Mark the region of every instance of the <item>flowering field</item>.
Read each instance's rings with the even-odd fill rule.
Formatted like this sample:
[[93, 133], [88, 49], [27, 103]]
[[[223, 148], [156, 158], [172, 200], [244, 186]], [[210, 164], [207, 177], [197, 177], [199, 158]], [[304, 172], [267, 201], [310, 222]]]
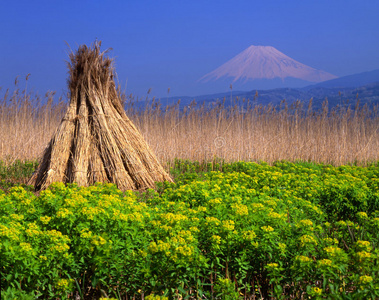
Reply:
[[44, 298], [74, 298], [78, 295], [83, 299], [110, 297], [118, 299], [167, 299], [281, 299], [375, 299], [379, 297], [379, 166], [362, 167], [348, 166], [336, 167], [306, 163], [279, 162], [274, 165], [241, 162], [222, 165], [222, 171], [196, 172], [196, 164], [179, 162], [181, 170], [189, 170], [177, 176], [175, 184], [159, 184], [157, 191], [150, 190], [142, 194], [130, 192], [122, 193], [112, 184], [99, 184], [86, 188], [56, 184], [37, 195], [17, 185], [5, 193], [0, 190], [0, 228], [1, 280], [2, 296], [22, 295], [23, 299], [34, 299], [36, 294]]

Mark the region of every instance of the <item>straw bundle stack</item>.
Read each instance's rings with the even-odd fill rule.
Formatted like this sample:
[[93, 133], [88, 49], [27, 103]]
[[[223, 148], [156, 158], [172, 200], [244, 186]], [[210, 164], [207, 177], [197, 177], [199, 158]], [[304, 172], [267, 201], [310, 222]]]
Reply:
[[29, 182], [34, 185], [37, 191], [46, 188], [53, 182], [76, 183], [81, 186], [87, 186], [97, 182], [108, 182], [115, 183], [121, 190], [153, 188], [156, 181], [171, 181], [170, 177], [159, 163], [142, 136], [126, 115], [114, 79], [113, 61], [100, 51], [101, 42], [97, 42], [90, 47], [83, 45], [78, 48], [77, 52], [69, 54], [70, 60], [68, 64], [70, 77], [68, 82], [70, 94], [70, 101], [68, 109], [53, 137], [45, 150], [37, 170]]

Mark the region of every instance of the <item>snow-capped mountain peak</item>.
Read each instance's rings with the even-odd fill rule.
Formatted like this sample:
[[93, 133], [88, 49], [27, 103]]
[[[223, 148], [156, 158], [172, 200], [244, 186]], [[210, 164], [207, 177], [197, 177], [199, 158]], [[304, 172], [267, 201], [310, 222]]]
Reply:
[[289, 77], [295, 78], [312, 82], [320, 82], [336, 78], [338, 77], [324, 71], [315, 69], [305, 65], [289, 57], [271, 46], [254, 46], [252, 45], [218, 68], [202, 77], [200, 80], [204, 82], [217, 80], [221, 78], [231, 77], [233, 82], [240, 81], [245, 81], [259, 79], [270, 79], [279, 78], [283, 79]]

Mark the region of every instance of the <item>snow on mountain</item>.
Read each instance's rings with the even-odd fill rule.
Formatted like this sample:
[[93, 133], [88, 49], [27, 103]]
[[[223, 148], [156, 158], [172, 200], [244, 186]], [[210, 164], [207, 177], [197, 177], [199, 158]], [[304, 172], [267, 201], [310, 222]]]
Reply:
[[324, 71], [315, 69], [305, 65], [289, 57], [271, 46], [251, 46], [218, 68], [202, 77], [199, 81], [206, 82], [211, 81], [215, 81], [221, 78], [232, 78], [233, 82], [240, 81], [246, 82], [246, 81], [258, 79], [269, 79], [280, 78], [282, 79], [290, 77], [312, 82], [320, 82], [336, 78], [338, 77]]

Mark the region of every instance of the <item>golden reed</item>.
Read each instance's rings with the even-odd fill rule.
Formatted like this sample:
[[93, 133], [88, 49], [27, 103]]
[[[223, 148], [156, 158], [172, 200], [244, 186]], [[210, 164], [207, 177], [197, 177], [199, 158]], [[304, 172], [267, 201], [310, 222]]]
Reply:
[[[240, 100], [239, 103], [245, 102], [244, 108], [237, 103], [232, 107], [225, 107], [221, 102], [209, 108], [192, 105], [180, 111], [178, 104], [166, 107], [157, 102], [149, 102], [143, 110], [138, 110], [133, 97], [124, 95], [126, 114], [138, 128], [160, 161], [165, 165], [177, 158], [208, 162], [220, 157], [226, 161], [263, 161], [270, 163], [280, 160], [295, 161], [300, 160], [340, 165], [354, 163], [361, 165], [379, 161], [379, 114], [378, 107], [368, 109], [364, 106], [355, 109], [339, 107], [329, 111], [326, 102], [321, 110], [313, 111], [311, 101], [304, 107], [299, 101], [289, 107], [283, 102], [280, 109], [272, 106], [246, 106], [246, 100]], [[0, 103], [0, 159], [9, 165], [16, 160], [35, 160], [39, 158], [60, 122], [67, 108], [65, 101], [53, 101], [54, 93], [47, 93], [43, 99], [16, 87], [13, 92], [6, 91]]]

